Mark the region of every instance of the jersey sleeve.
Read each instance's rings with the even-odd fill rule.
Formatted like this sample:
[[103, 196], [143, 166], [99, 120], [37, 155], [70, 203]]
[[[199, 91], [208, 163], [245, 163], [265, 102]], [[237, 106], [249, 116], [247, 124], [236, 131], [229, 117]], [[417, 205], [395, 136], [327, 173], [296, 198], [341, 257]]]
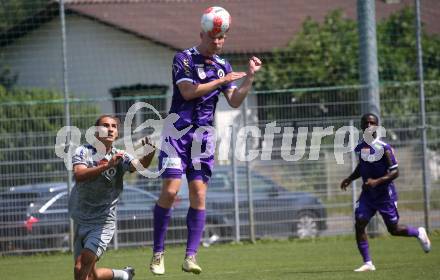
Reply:
[[81, 146], [77, 147], [72, 158], [72, 164], [73, 166], [81, 164], [86, 165], [87, 165], [86, 154], [87, 156], [87, 148], [84, 146]]
[[172, 74], [174, 78], [176, 85], [182, 81], [186, 81], [190, 82], [194, 84], [195, 82], [193, 75], [193, 71], [189, 57], [187, 56], [183, 53], [178, 53], [174, 56], [173, 63], [173, 67]]
[[[221, 89], [222, 92], [226, 92], [227, 90], [236, 88], [237, 86], [234, 81], [222, 86]], [[228, 61], [225, 61], [225, 75], [229, 73], [233, 72], [233, 71], [232, 67]]]
[[398, 167], [398, 163], [395, 156], [394, 149], [389, 145], [385, 145], [384, 147], [384, 151], [386, 158], [386, 159], [388, 166], [388, 170], [390, 171], [397, 168]]
[[361, 152], [362, 144], [363, 143], [359, 144], [355, 147], [354, 152], [359, 163], [361, 160]]

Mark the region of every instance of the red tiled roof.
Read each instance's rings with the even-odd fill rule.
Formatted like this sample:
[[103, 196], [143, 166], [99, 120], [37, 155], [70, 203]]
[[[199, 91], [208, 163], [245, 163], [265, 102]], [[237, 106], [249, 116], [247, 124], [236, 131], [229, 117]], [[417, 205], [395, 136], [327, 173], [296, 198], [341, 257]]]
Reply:
[[[199, 42], [200, 17], [203, 10], [210, 6], [221, 6], [227, 9], [232, 16], [232, 24], [224, 51], [226, 53], [241, 53], [268, 52], [277, 47], [285, 47], [288, 42], [300, 29], [304, 20], [309, 16], [314, 19], [320, 21], [331, 11], [339, 8], [343, 10], [346, 17], [357, 19], [356, 0], [215, 0], [121, 0], [73, 0], [66, 3], [67, 9], [74, 12], [170, 47], [176, 49], [183, 49], [194, 45]], [[423, 0], [422, 5], [422, 19], [427, 25], [428, 32], [440, 34], [440, 0]], [[378, 0], [376, 4], [376, 15], [378, 20], [384, 18], [408, 5], [413, 5], [415, 0], [401, 0], [399, 4], [388, 4]]]

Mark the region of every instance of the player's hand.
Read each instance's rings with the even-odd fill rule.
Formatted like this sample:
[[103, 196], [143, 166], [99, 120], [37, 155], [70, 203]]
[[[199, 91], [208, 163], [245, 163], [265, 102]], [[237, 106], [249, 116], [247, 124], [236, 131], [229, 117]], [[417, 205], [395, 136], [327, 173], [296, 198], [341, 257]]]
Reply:
[[150, 146], [155, 149], [156, 149], [156, 147], [153, 143], [149, 137], [146, 137], [142, 139], [141, 142], [142, 146]]
[[153, 143], [149, 137], [146, 137], [141, 140], [141, 144], [143, 148], [143, 152], [144, 156], [146, 156], [153, 152], [154, 153], [157, 148], [156, 147]]
[[107, 165], [109, 168], [113, 167], [117, 165], [122, 161], [124, 154], [125, 153], [122, 152], [115, 154], [110, 160]]
[[347, 187], [351, 184], [352, 181], [348, 178], [344, 179], [341, 183], [340, 188], [345, 191], [346, 191]]
[[365, 188], [373, 188], [377, 186], [378, 184], [378, 180], [370, 178], [368, 178], [366, 182], [364, 184]]
[[230, 72], [222, 78], [223, 80], [223, 84], [227, 84], [240, 79], [246, 76], [246, 72]]
[[262, 61], [258, 58], [254, 56], [250, 58], [248, 66], [248, 74], [253, 75], [258, 71], [261, 69], [262, 65]]

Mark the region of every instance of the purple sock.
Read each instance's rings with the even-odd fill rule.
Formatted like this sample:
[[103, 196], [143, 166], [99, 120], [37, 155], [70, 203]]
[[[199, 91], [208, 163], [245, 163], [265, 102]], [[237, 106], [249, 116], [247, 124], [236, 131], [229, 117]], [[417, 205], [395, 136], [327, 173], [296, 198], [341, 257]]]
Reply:
[[369, 254], [369, 248], [368, 241], [359, 241], [357, 245], [360, 253], [363, 259], [364, 263], [368, 261], [371, 261], [371, 258]]
[[169, 221], [171, 217], [171, 215], [172, 209], [163, 208], [159, 206], [156, 203], [154, 210], [154, 237], [153, 252], [163, 252], [164, 250], [164, 243], [167, 229]]
[[188, 237], [187, 241], [186, 256], [196, 255], [201, 240], [204, 229], [205, 224], [206, 210], [197, 210], [190, 207], [188, 211], [187, 218]]
[[413, 227], [408, 226], [407, 228], [407, 232], [408, 236], [413, 237], [418, 237], [419, 233], [418, 229]]

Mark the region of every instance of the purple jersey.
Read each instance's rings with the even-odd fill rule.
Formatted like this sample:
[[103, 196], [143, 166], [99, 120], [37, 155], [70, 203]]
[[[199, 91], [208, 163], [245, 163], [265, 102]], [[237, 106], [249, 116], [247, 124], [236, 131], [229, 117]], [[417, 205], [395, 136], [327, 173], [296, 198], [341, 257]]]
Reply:
[[[363, 141], [354, 149], [359, 159], [359, 171], [364, 183], [370, 178], [375, 179], [382, 177], [392, 170], [398, 167], [398, 165], [392, 147], [388, 144], [379, 140], [374, 140], [371, 145], [370, 145]], [[361, 195], [373, 202], [396, 201], [397, 199], [397, 193], [396, 193], [394, 184], [392, 181], [385, 184], [363, 190]], [[390, 159], [384, 154], [389, 151]], [[378, 153], [382, 157], [377, 158]]]
[[218, 88], [212, 92], [204, 96], [188, 101], [184, 100], [177, 85], [181, 82], [186, 81], [195, 84], [203, 84], [220, 78], [233, 71], [231, 65], [225, 60], [216, 55], [212, 57], [206, 57], [199, 53], [195, 47], [176, 53], [173, 62], [172, 76], [173, 78], [173, 94], [171, 106], [169, 113], [174, 113], [178, 114], [180, 118], [175, 124], [176, 129], [181, 129], [190, 125], [203, 126], [212, 126], [216, 107], [219, 97], [219, 93], [231, 88], [235, 87], [234, 82]]

